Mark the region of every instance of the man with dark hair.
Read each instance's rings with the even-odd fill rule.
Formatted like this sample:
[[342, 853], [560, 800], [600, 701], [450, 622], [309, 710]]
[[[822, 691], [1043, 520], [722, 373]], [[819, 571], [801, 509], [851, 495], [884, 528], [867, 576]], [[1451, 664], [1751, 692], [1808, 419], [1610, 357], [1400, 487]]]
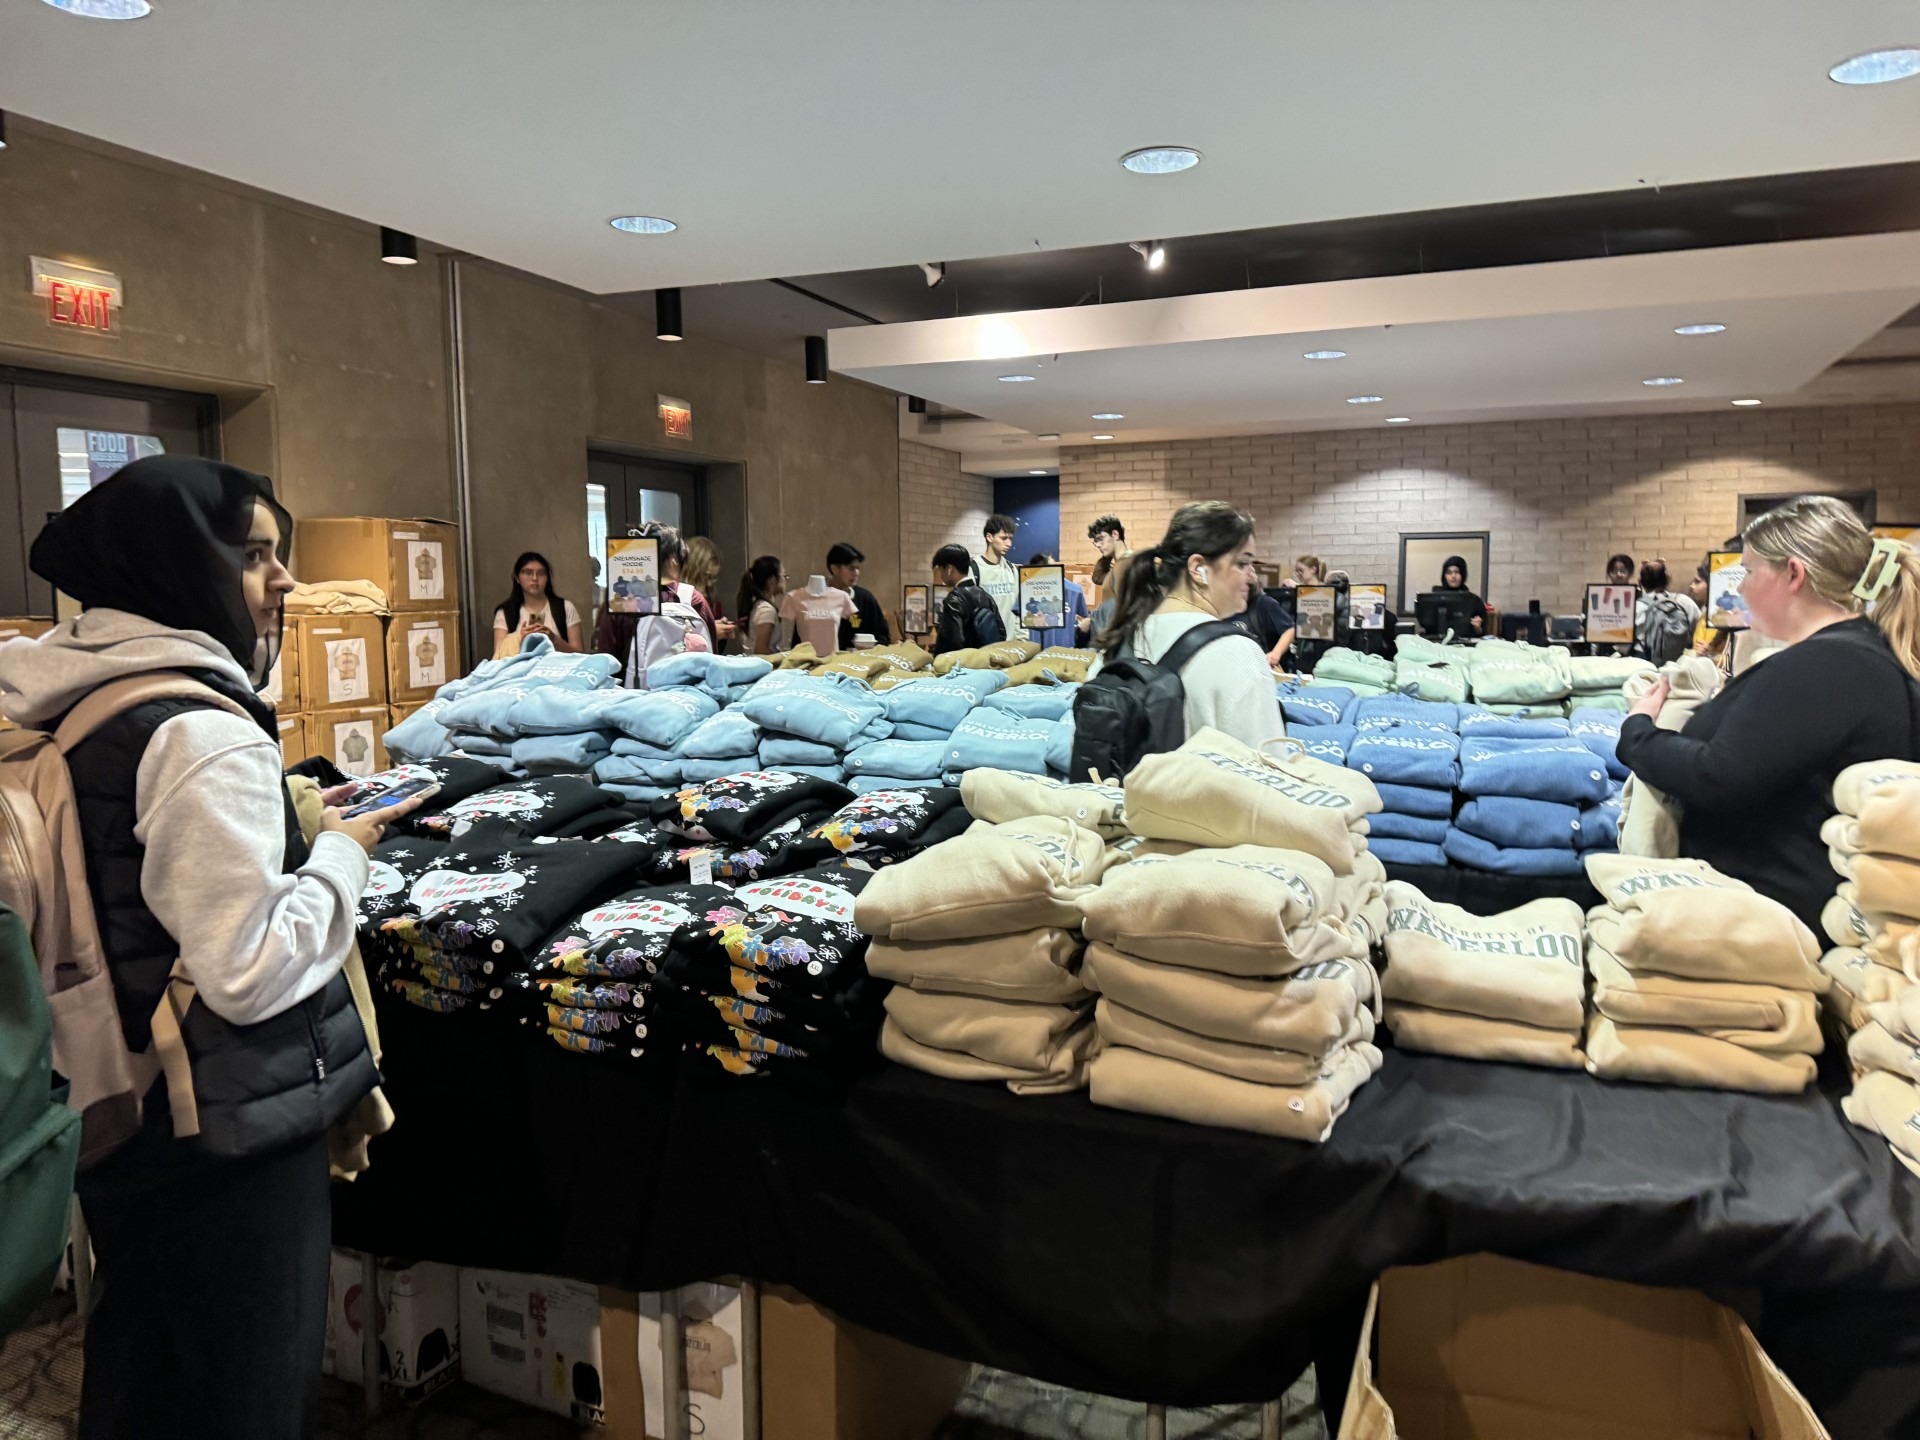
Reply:
[[850, 594], [856, 605], [857, 614], [841, 621], [838, 639], [840, 650], [856, 649], [855, 635], [859, 633], [872, 634], [877, 645], [891, 644], [890, 627], [880, 603], [871, 592], [857, 584], [864, 560], [864, 553], [849, 542], [838, 542], [831, 547], [825, 560], [831, 585]]
[[1127, 547], [1125, 527], [1117, 515], [1107, 514], [1099, 517], [1089, 525], [1087, 533], [1100, 556], [1093, 568], [1091, 578], [1098, 590], [1100, 602], [1110, 601], [1117, 595], [1120, 575], [1131, 552]]
[[[1044, 649], [1055, 647], [1069, 648], [1076, 647], [1089, 619], [1089, 611], [1082, 587], [1073, 579], [1063, 577], [1063, 611], [1067, 624], [1049, 629], [1026, 628], [1025, 635]], [[1030, 566], [1054, 565], [1059, 562], [1053, 557], [1043, 552], [1034, 554], [1026, 564]]]
[[933, 584], [950, 589], [938, 612], [934, 650], [935, 654], [996, 643], [1007, 638], [1009, 633], [993, 599], [971, 574], [973, 559], [962, 545], [950, 544], [941, 547], [932, 558]]
[[985, 548], [974, 567], [974, 576], [1000, 612], [1005, 637], [1013, 637], [1023, 633], [1018, 613], [1019, 580], [1017, 567], [1007, 558], [1013, 546], [1016, 522], [1006, 514], [994, 513], [988, 517], [983, 529]]

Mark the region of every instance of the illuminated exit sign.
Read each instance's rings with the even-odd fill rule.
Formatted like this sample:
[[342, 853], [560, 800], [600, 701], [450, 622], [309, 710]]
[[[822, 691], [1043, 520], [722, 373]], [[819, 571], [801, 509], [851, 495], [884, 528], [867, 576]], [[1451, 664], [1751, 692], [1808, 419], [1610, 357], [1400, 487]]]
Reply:
[[38, 257], [31, 257], [32, 292], [47, 301], [49, 325], [112, 334], [114, 329], [112, 312], [122, 306], [124, 293], [121, 279], [112, 273]]

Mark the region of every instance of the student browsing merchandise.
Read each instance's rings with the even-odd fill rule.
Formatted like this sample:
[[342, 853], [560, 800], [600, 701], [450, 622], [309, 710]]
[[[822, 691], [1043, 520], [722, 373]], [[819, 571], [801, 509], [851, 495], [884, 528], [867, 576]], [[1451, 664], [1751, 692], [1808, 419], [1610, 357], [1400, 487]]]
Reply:
[[791, 627], [780, 620], [778, 602], [785, 592], [787, 577], [784, 564], [778, 556], [764, 555], [755, 559], [742, 577], [737, 608], [746, 629], [746, 651], [758, 655], [774, 654], [790, 647]]
[[993, 599], [971, 575], [972, 558], [962, 545], [948, 544], [934, 554], [931, 565], [934, 584], [950, 588], [937, 618], [934, 654], [997, 643], [1008, 638], [1009, 632]]
[[991, 598], [1000, 615], [1005, 638], [1015, 636], [1024, 631], [1018, 614], [1019, 570], [1007, 558], [1014, 542], [1015, 521], [1006, 515], [995, 513], [988, 518], [983, 531], [985, 547], [974, 568], [975, 579]]
[[546, 634], [558, 652], [581, 653], [585, 648], [579, 613], [573, 604], [551, 590], [551, 567], [544, 556], [534, 551], [521, 555], [514, 565], [515, 590], [494, 613], [495, 659], [517, 654], [525, 640], [531, 634]]
[[1126, 545], [1126, 530], [1118, 515], [1108, 514], [1097, 518], [1089, 525], [1087, 533], [1099, 556], [1093, 568], [1091, 578], [1097, 593], [1096, 606], [1117, 597], [1120, 576], [1132, 552]]
[[855, 649], [857, 633], [873, 635], [876, 646], [892, 644], [890, 627], [880, 603], [871, 592], [858, 584], [865, 555], [849, 542], [838, 542], [830, 549], [827, 556], [828, 577], [832, 585], [850, 595], [855, 602], [856, 612], [841, 622], [838, 640], [840, 649]]

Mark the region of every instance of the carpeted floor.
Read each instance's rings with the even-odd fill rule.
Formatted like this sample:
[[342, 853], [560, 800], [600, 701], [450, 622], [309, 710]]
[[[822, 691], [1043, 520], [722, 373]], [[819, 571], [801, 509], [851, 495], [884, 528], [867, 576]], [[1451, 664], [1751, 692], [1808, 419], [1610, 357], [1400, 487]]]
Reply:
[[[1146, 1430], [1143, 1406], [1072, 1391], [989, 1369], [979, 1373], [940, 1432], [940, 1440], [1141, 1440]], [[390, 1411], [369, 1421], [364, 1415], [359, 1387], [327, 1380], [314, 1440], [567, 1440], [594, 1432], [460, 1383], [449, 1387], [418, 1408]], [[32, 1323], [11, 1335], [0, 1348], [0, 1440], [74, 1440], [81, 1375], [81, 1325], [69, 1296], [56, 1296]], [[1258, 1406], [1226, 1406], [1168, 1414], [1168, 1440], [1259, 1440]], [[1284, 1440], [1326, 1440], [1310, 1373], [1286, 1397]]]

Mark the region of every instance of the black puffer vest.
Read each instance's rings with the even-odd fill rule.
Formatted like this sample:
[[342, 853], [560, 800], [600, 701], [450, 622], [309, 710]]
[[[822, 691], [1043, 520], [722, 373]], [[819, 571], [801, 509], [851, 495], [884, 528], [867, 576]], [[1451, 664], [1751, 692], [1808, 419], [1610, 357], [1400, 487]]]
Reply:
[[[269, 1020], [243, 1027], [221, 1020], [201, 1000], [188, 1007], [181, 1028], [191, 1060], [201, 1133], [189, 1143], [211, 1155], [231, 1156], [261, 1153], [313, 1138], [332, 1126], [379, 1081], [346, 980], [338, 974], [319, 992]], [[128, 1046], [138, 1054], [150, 1045], [152, 1016], [165, 992], [180, 947], [149, 910], [140, 893], [144, 846], [135, 838], [137, 773], [149, 740], [164, 721], [189, 711], [214, 708], [209, 702], [175, 698], [151, 702], [116, 716], [70, 753], [68, 759], [86, 854], [89, 885]], [[282, 793], [286, 830], [284, 874], [296, 871], [309, 857], [289, 795]], [[218, 676], [203, 671], [193, 676], [241, 703], [257, 717], [261, 712], [255, 696], [238, 693]], [[220, 856], [207, 855], [205, 863], [218, 867]]]

